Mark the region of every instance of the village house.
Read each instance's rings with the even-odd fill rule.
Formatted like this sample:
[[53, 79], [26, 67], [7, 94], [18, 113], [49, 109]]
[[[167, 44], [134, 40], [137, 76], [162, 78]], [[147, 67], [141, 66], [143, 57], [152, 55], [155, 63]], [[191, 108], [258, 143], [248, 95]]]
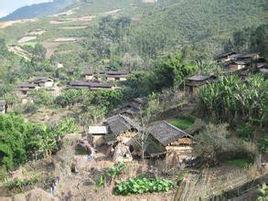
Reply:
[[258, 70], [266, 68], [268, 68], [268, 66], [265, 58], [261, 57], [256, 61], [256, 67]]
[[264, 67], [266, 68], [260, 68], [259, 71], [267, 80], [268, 76], [268, 67]]
[[137, 98], [133, 99], [122, 106], [117, 110], [114, 112], [117, 114], [119, 114], [127, 116], [131, 118], [133, 118], [138, 115], [147, 103], [149, 101], [145, 98]]
[[114, 144], [118, 142], [121, 142], [126, 145], [130, 146], [132, 143], [134, 138], [137, 134], [140, 129], [139, 125], [135, 122], [129, 118], [123, 115], [122, 115], [118, 114], [120, 115], [115, 115], [111, 117], [108, 118], [105, 123], [108, 129], [108, 133], [105, 138], [108, 145], [110, 145]]
[[7, 111], [7, 106], [8, 108], [6, 101], [4, 100], [0, 100], [0, 114], [5, 114]]
[[96, 77], [92, 71], [93, 70], [88, 69], [83, 72], [83, 76], [85, 80], [91, 81], [95, 79], [96, 79]]
[[230, 61], [235, 57], [233, 56], [238, 54], [237, 53], [233, 51], [229, 52], [228, 52], [218, 55], [217, 57], [216, 55], [216, 59], [219, 63], [220, 62], [224, 63]]
[[268, 67], [267, 63], [257, 63], [256, 66], [257, 70], [258, 69], [268, 68]]
[[42, 77], [37, 77], [33, 79], [29, 82], [31, 83], [37, 86], [37, 87], [44, 88], [49, 88], [53, 87], [54, 84], [54, 80], [52, 78]]
[[244, 61], [232, 61], [225, 65], [225, 66], [228, 70], [229, 71], [233, 72], [234, 71], [240, 70], [247, 67], [248, 63]]
[[108, 83], [104, 83], [99, 81], [84, 81], [78, 80], [76, 81], [72, 81], [68, 84], [68, 88], [75, 89], [87, 89], [92, 90], [105, 89], [109, 90], [110, 88], [110, 90], [114, 89], [112, 85]]
[[17, 85], [17, 89], [19, 93], [18, 95], [21, 96], [27, 96], [27, 93], [30, 91], [34, 90], [36, 87], [36, 85], [35, 84], [27, 83], [22, 83]]
[[18, 97], [22, 98], [21, 99], [21, 103], [24, 104], [31, 102], [32, 103], [33, 101], [28, 95], [29, 92], [34, 90], [36, 89], [36, 85], [35, 84], [27, 83], [22, 83], [17, 85], [17, 93]]
[[189, 155], [191, 155], [192, 150], [193, 138], [191, 135], [180, 129], [172, 125], [165, 121], [160, 121], [158, 122], [154, 122], [146, 131], [148, 135], [147, 141], [146, 154], [150, 157], [158, 157], [163, 156], [167, 153], [170, 152], [174, 152], [178, 155], [184, 156]]
[[105, 144], [106, 143], [105, 138], [105, 137], [108, 133], [107, 127], [105, 126], [89, 126], [88, 130], [88, 134], [92, 136], [93, 138], [93, 142], [94, 146], [101, 146]]
[[125, 81], [127, 80], [128, 74], [127, 72], [119, 71], [107, 71], [106, 74], [106, 79], [109, 81]]
[[209, 83], [211, 83], [217, 81], [217, 77], [213, 75], [208, 76], [202, 75], [196, 75], [191, 77], [190, 77], [186, 79], [186, 85], [185, 83], [186, 91], [191, 95], [195, 95], [198, 91], [200, 87]]
[[236, 59], [240, 61], [251, 62], [256, 61], [260, 58], [260, 54], [258, 53], [252, 53], [248, 54], [243, 54]]

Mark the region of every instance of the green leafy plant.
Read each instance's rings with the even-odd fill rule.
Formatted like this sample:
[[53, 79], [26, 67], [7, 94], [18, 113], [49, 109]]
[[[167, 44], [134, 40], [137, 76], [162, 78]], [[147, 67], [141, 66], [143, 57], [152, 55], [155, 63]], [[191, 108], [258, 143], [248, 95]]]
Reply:
[[116, 178], [122, 174], [122, 173], [126, 168], [126, 167], [125, 163], [121, 162], [118, 163], [114, 165], [105, 172], [104, 174], [100, 175], [96, 183], [96, 184], [98, 187], [102, 187], [106, 185], [107, 181], [110, 181]]
[[259, 187], [259, 191], [258, 189], [259, 192], [259, 195], [256, 200], [257, 201], [266, 201], [268, 198], [268, 187], [265, 183], [263, 184], [262, 185], [260, 189]]
[[160, 192], [166, 192], [170, 190], [174, 187], [174, 182], [170, 180], [166, 179], [158, 178], [152, 178], [140, 177], [136, 177], [138, 178], [133, 178], [129, 179], [126, 181], [119, 182], [115, 187], [114, 189], [114, 193], [117, 195], [139, 194], [145, 193]]

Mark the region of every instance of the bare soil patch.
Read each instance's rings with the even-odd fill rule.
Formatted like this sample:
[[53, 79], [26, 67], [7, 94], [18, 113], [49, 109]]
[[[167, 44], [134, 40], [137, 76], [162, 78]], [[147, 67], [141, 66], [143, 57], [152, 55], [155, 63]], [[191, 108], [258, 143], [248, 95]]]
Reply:
[[18, 20], [12, 21], [0, 22], [0, 29], [2, 29], [12, 26], [13, 24], [20, 23], [33, 22], [38, 20], [36, 19], [26, 19], [22, 20]]

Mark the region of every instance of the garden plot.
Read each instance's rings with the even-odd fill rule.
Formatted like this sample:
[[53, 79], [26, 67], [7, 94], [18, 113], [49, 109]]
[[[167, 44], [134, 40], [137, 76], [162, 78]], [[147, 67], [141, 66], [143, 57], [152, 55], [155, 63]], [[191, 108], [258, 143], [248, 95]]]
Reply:
[[55, 17], [63, 16], [67, 16], [71, 15], [75, 13], [73, 9], [65, 12], [63, 12], [53, 15]]
[[61, 42], [59, 43], [68, 42], [76, 42], [80, 40], [80, 38], [70, 37], [63, 37], [61, 38], [57, 38], [53, 41], [56, 42]]
[[58, 25], [56, 24], [64, 24], [75, 22], [75, 23], [82, 22], [90, 22], [97, 16], [81, 16], [83, 17], [72, 18], [58, 19], [52, 20], [51, 19], [50, 24]]
[[46, 31], [47, 30], [37, 29], [32, 31], [31, 31], [27, 33], [27, 36], [39, 36], [45, 33]]
[[30, 41], [37, 39], [37, 36], [26, 36], [22, 37], [22, 38], [18, 40], [18, 44], [23, 44]]
[[84, 29], [88, 27], [86, 26], [64, 26], [66, 27], [61, 27], [61, 29], [66, 30], [75, 30]]
[[33, 22], [37, 21], [37, 19], [26, 19], [22, 20], [16, 20], [12, 21], [0, 22], [0, 29], [3, 29], [11, 26], [17, 23], [20, 23]]
[[25, 50], [18, 46], [12, 46], [8, 47], [8, 49], [9, 51], [14, 53], [19, 56], [24, 58], [24, 59], [29, 61], [31, 57], [31, 54]]
[[121, 11], [121, 9], [117, 9], [115, 10], [109, 11], [104, 13], [104, 15], [113, 15]]

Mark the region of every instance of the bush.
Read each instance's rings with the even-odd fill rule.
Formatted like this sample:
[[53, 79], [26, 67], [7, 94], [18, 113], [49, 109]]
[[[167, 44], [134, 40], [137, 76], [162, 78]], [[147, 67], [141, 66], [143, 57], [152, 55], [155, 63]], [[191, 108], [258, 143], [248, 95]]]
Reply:
[[226, 160], [239, 159], [244, 159], [250, 161], [248, 162], [253, 162], [257, 152], [256, 147], [252, 144], [248, 143], [237, 138], [231, 137], [227, 129], [227, 124], [216, 125], [209, 124], [204, 131], [197, 135], [195, 139], [198, 143], [194, 144], [194, 150], [196, 154], [202, 158], [204, 162], [210, 165], [215, 165], [222, 161]]
[[14, 168], [18, 165], [25, 162], [30, 159], [38, 157], [48, 156], [59, 149], [60, 143], [60, 139], [64, 134], [74, 132], [77, 128], [77, 127], [73, 119], [65, 119], [58, 124], [50, 126], [38, 124], [34, 124], [30, 122], [25, 121], [23, 117], [13, 114], [8, 114], [4, 115], [0, 115], [0, 165], [9, 170], [10, 169]]
[[37, 111], [38, 111], [38, 109], [37, 105], [36, 105], [33, 103], [27, 103], [27, 104], [23, 106], [23, 111], [25, 114], [34, 113]]
[[32, 97], [35, 104], [40, 105], [51, 106], [53, 103], [53, 99], [54, 99], [51, 93], [51, 92], [48, 91], [44, 89], [38, 89], [40, 90], [35, 90], [31, 92], [30, 96]]
[[166, 192], [170, 190], [174, 187], [174, 185], [173, 181], [167, 179], [155, 178], [138, 177], [133, 179], [132, 178], [127, 180], [128, 181], [123, 181], [117, 184], [116, 185], [114, 189], [114, 193], [118, 195], [138, 194], [146, 193], [161, 192]]

